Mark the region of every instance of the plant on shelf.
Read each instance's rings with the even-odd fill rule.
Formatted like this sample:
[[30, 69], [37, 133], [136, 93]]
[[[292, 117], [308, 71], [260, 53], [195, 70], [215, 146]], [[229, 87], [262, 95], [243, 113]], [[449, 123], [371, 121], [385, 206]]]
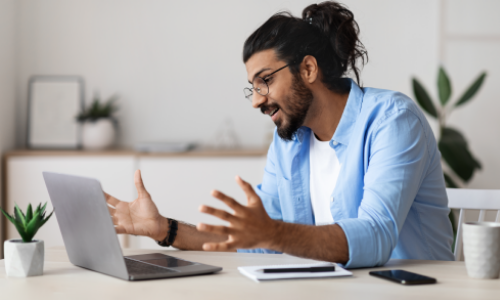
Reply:
[[100, 95], [96, 94], [91, 104], [87, 109], [83, 109], [77, 117], [77, 120], [82, 123], [82, 145], [84, 149], [91, 150], [102, 150], [111, 147], [114, 143], [116, 135], [116, 125], [117, 123], [114, 115], [118, 109], [116, 102], [119, 99], [117, 95], [113, 95], [105, 101], [101, 101]]
[[[443, 174], [447, 186], [455, 188], [462, 186], [469, 182], [476, 170], [481, 169], [481, 165], [477, 158], [474, 157], [470, 151], [466, 140], [462, 134], [456, 129], [452, 128], [446, 124], [446, 119], [452, 111], [468, 102], [474, 97], [481, 87], [486, 77], [486, 72], [482, 72], [456, 101], [449, 101], [452, 94], [452, 84], [444, 68], [440, 67], [438, 72], [437, 85], [440, 105], [436, 107], [433, 101], [424, 87], [416, 78], [412, 78], [413, 92], [418, 103], [427, 113], [438, 121], [439, 125], [439, 132], [438, 147], [441, 153], [443, 162], [447, 167]], [[453, 215], [450, 211], [450, 219], [452, 222], [454, 233], [456, 230]]]
[[85, 108], [78, 114], [77, 119], [79, 122], [92, 121], [96, 121], [100, 119], [113, 119], [114, 117], [113, 115], [118, 109], [116, 102], [119, 98], [116, 94], [112, 96], [105, 101], [102, 101], [99, 95], [96, 93], [90, 106], [86, 110]]
[[45, 211], [47, 204], [43, 205], [39, 204], [34, 212], [30, 203], [27, 208], [26, 215], [16, 204], [13, 215], [9, 214], [1, 208], [0, 209], [5, 216], [16, 228], [22, 239], [16, 239], [6, 240], [4, 243], [5, 269], [8, 276], [21, 277], [34, 276], [43, 274], [44, 251], [44, 242], [41, 240], [34, 240], [33, 238], [40, 228], [49, 220], [53, 213], [52, 211], [47, 217]]

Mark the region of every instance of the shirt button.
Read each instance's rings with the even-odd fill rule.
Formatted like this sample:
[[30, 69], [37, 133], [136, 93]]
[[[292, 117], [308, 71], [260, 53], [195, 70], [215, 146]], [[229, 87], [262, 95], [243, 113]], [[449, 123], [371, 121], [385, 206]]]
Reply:
[[333, 202], [334, 201], [334, 197], [333, 196], [330, 198], [330, 202]]
[[337, 141], [333, 141], [332, 145], [333, 144], [335, 146], [339, 145], [338, 144], [338, 142]]

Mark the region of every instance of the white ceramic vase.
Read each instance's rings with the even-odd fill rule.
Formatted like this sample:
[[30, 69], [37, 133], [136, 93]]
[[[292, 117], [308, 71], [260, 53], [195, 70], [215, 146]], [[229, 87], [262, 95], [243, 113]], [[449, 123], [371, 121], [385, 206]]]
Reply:
[[498, 278], [500, 273], [500, 223], [488, 222], [468, 222], [463, 224], [463, 241], [465, 262], [468, 274], [471, 278], [491, 279]]
[[44, 242], [41, 240], [34, 240], [28, 243], [24, 243], [21, 239], [14, 239], [10, 240], [5, 240], [4, 245], [5, 267], [7, 276], [16, 277], [24, 277], [41, 275], [43, 274], [44, 258]]
[[82, 145], [84, 149], [89, 150], [101, 150], [109, 148], [114, 144], [115, 140], [116, 132], [114, 124], [112, 120], [108, 118], [104, 118], [94, 121], [84, 121], [82, 128]]

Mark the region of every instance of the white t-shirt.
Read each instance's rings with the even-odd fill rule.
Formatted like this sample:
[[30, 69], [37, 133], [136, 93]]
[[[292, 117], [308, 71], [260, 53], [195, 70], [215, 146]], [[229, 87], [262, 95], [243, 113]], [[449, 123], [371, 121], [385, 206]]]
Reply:
[[330, 141], [319, 141], [312, 131], [311, 133], [310, 146], [310, 192], [313, 211], [314, 212], [316, 225], [321, 225], [332, 224], [334, 221], [330, 209], [330, 203], [333, 201], [332, 194], [335, 187], [340, 170], [341, 167], [334, 149], [329, 146]]

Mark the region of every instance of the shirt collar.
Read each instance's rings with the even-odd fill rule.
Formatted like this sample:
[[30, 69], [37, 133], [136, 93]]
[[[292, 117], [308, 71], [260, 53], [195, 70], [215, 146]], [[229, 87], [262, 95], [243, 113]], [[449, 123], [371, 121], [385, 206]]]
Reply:
[[292, 135], [292, 139], [293, 141], [297, 141], [300, 143], [302, 143], [307, 132], [307, 130], [311, 130], [310, 129], [304, 126], [302, 126]]
[[339, 123], [333, 136], [331, 140], [343, 144], [347, 146], [350, 138], [351, 133], [353, 129], [361, 109], [364, 93], [358, 85], [351, 79], [349, 79], [351, 82], [351, 87], [347, 102], [343, 112]]

